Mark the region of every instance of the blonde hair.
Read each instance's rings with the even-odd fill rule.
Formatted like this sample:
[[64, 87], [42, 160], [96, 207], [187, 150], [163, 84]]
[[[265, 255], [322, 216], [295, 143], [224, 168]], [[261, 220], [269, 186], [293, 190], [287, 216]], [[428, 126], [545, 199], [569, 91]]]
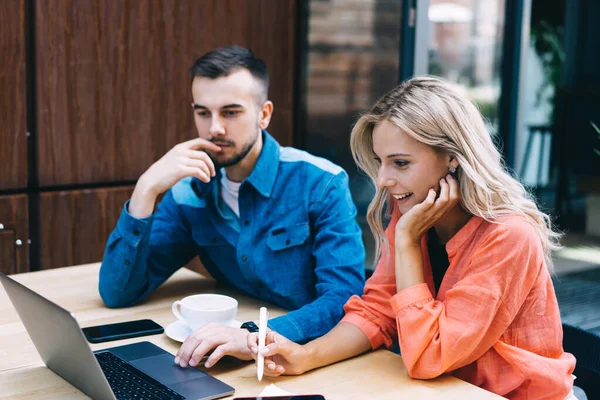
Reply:
[[[531, 195], [525, 190], [524, 186], [507, 172], [499, 152], [494, 145], [480, 113], [472, 103], [439, 78], [425, 76], [413, 78], [404, 82], [385, 95], [366, 113], [356, 123], [351, 134], [351, 150], [356, 163], [370, 178], [375, 185], [378, 173], [378, 165], [374, 158], [372, 134], [374, 126], [384, 120], [390, 121], [406, 134], [442, 153], [454, 156], [459, 163], [461, 172], [458, 177], [461, 205], [467, 212], [491, 222], [506, 214], [517, 214], [526, 218], [535, 228], [541, 240], [548, 270], [553, 271], [551, 251], [560, 248], [559, 242], [561, 234], [553, 230], [551, 218], [539, 210]], [[368, 208], [367, 219], [376, 241], [375, 264], [383, 254], [387, 257], [390, 248], [384, 230], [382, 216], [385, 209], [390, 216], [393, 206], [393, 200], [387, 191], [376, 186], [376, 193]]]

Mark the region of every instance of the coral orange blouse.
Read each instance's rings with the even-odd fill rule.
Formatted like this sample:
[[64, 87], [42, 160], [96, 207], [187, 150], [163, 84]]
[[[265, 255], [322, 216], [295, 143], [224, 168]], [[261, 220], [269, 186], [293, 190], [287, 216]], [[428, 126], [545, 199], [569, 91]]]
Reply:
[[[368, 336], [373, 350], [382, 346], [389, 347], [398, 339], [403, 360], [411, 377], [422, 379], [432, 378], [447, 373], [497, 394], [513, 399], [564, 399], [572, 389], [575, 358], [562, 349], [562, 328], [558, 306], [551, 278], [545, 263], [541, 242], [534, 227], [522, 217], [510, 214], [492, 223], [475, 216], [445, 245], [450, 263], [441, 285], [439, 293], [435, 293], [427, 247], [427, 234], [421, 242], [425, 282], [396, 292], [393, 250], [387, 266], [383, 256], [372, 277], [368, 280], [363, 297], [353, 296], [346, 304], [344, 321], [354, 324]], [[401, 213], [395, 212], [386, 232], [390, 248], [394, 249], [395, 227]]]

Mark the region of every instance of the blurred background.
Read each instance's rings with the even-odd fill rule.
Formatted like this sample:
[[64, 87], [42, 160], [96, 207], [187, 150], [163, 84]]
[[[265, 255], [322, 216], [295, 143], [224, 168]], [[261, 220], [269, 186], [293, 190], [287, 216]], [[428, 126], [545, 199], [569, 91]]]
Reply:
[[338, 163], [348, 171], [368, 251], [366, 268], [371, 268], [372, 240], [364, 216], [373, 192], [369, 182], [356, 169], [349, 152], [349, 132], [358, 115], [399, 82], [414, 75], [433, 74], [449, 80], [479, 107], [512, 172], [519, 177], [566, 234], [564, 249], [555, 254], [557, 291], [564, 317], [600, 332], [600, 251], [600, 152], [600, 135], [595, 127], [600, 125], [600, 1], [591, 0], [555, 0], [65, 0], [0, 0], [0, 271], [18, 273], [100, 261], [108, 237], [140, 174], [174, 145], [195, 136], [190, 95], [189, 68], [198, 56], [218, 46], [237, 44], [252, 48], [268, 64], [275, 112], [269, 131], [284, 145], [292, 145]]

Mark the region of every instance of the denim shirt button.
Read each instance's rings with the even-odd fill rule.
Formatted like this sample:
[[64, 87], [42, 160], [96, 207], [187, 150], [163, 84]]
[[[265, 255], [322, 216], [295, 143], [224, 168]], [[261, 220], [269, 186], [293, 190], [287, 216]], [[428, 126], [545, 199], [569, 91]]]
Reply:
[[247, 226], [251, 223], [250, 222], [249, 220], [245, 220], [244, 223], [245, 226]]
[[129, 266], [130, 264], [130, 260], [125, 259], [127, 260], [125, 260], [125, 265]]
[[286, 240], [285, 244], [288, 245], [292, 242], [288, 239], [289, 240]]
[[133, 233], [136, 237], [137, 236], [140, 234], [140, 231], [136, 229], [133, 231]]
[[247, 255], [246, 257], [245, 255], [241, 257], [241, 260], [245, 262], [246, 260], [247, 262]]

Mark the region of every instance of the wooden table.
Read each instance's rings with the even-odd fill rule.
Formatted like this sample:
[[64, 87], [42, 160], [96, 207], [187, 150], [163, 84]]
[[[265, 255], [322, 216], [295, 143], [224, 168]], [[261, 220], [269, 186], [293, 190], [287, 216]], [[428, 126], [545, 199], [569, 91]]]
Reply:
[[[400, 356], [386, 350], [379, 350], [295, 377], [266, 378], [258, 383], [254, 364], [233, 359], [223, 360], [209, 372], [236, 389], [235, 396], [256, 396], [268, 385], [272, 383], [285, 390], [296, 393], [322, 393], [328, 400], [343, 399], [381, 399], [416, 398], [420, 400], [431, 399], [491, 399], [500, 397], [450, 376], [445, 376], [429, 381], [410, 379]], [[15, 275], [11, 277], [74, 313], [82, 327], [143, 318], [151, 318], [165, 327], [175, 319], [171, 312], [171, 303], [188, 295], [206, 292], [228, 294], [239, 300], [238, 321], [258, 320], [258, 310], [263, 302], [224, 288], [194, 272], [184, 269], [180, 270], [146, 300], [134, 307], [123, 309], [109, 309], [103, 305], [97, 290], [99, 264], [86, 265]], [[55, 374], [44, 365], [2, 286], [0, 284], [0, 399], [83, 399], [88, 397]], [[174, 354], [181, 345], [163, 334], [152, 336], [91, 345], [94, 350], [147, 340]], [[270, 316], [283, 315], [284, 310], [270, 306]]]

